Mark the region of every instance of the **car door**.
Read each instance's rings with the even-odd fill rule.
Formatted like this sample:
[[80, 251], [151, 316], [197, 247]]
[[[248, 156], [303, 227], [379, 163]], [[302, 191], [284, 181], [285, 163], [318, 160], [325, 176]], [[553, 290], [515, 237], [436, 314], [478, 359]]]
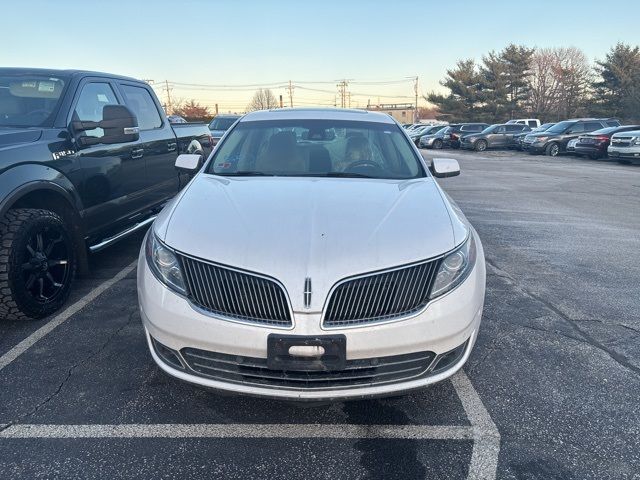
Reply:
[[570, 140], [575, 139], [585, 132], [585, 123], [581, 122], [578, 122], [568, 129], [566, 133], [561, 136], [560, 141], [561, 150], [565, 150]]
[[68, 121], [70, 130], [76, 140], [77, 149], [75, 155], [82, 172], [82, 181], [79, 192], [84, 208], [85, 228], [89, 236], [99, 236], [103, 230], [110, 229], [120, 222], [124, 223], [137, 207], [136, 194], [144, 188], [145, 166], [140, 150], [139, 141], [113, 144], [97, 144], [81, 147], [77, 139], [83, 136], [101, 137], [104, 133], [100, 128], [75, 132], [73, 128], [73, 121], [101, 121], [105, 105], [125, 104], [113, 81], [109, 79], [91, 77], [84, 80], [79, 84]]
[[522, 132], [526, 128], [528, 131], [529, 129], [523, 125], [506, 125], [506, 131], [504, 137], [504, 141], [503, 146], [509, 147], [515, 144], [514, 140], [514, 136]]
[[179, 176], [175, 166], [175, 161], [177, 157], [177, 140], [174, 132], [169, 123], [160, 112], [162, 108], [155, 102], [155, 96], [150, 92], [150, 87], [137, 83], [122, 81], [119, 85], [127, 105], [137, 117], [140, 133], [140, 139], [145, 168], [145, 178], [142, 203], [148, 208], [162, 203], [176, 194], [179, 188]]
[[496, 128], [493, 133], [489, 135], [488, 142], [491, 147], [502, 147], [505, 143], [506, 130], [506, 126], [503, 125]]

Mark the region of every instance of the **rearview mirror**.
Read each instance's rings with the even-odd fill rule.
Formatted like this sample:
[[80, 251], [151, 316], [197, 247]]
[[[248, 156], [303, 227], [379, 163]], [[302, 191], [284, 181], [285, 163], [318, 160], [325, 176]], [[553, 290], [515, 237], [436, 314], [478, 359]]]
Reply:
[[430, 170], [435, 177], [439, 178], [443, 178], [456, 176], [460, 174], [460, 168], [459, 164], [456, 159], [444, 158], [434, 158], [430, 167]]
[[97, 128], [103, 129], [104, 133], [102, 137], [84, 136], [78, 137], [77, 141], [80, 146], [86, 146], [98, 144], [112, 144], [132, 142], [139, 140], [139, 131], [137, 119], [133, 113], [124, 105], [105, 105], [103, 108], [103, 118], [100, 122], [86, 121], [76, 121], [72, 122], [72, 127], [76, 132], [80, 132]]
[[179, 154], [175, 162], [175, 166], [178, 171], [182, 173], [187, 173], [192, 174], [198, 171], [202, 165], [203, 156], [199, 154]]

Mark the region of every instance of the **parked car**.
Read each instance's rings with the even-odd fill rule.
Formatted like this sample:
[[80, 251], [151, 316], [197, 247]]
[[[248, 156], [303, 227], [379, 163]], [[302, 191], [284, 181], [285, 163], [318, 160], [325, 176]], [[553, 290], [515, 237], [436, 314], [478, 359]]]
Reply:
[[213, 139], [213, 145], [215, 146], [220, 140], [224, 134], [242, 115], [228, 114], [220, 114], [213, 118], [209, 125], [209, 130], [211, 131], [211, 135]]
[[608, 148], [608, 157], [616, 159], [622, 163], [629, 163], [640, 164], [640, 129], [636, 130], [616, 133], [611, 136], [611, 142]]
[[510, 148], [515, 144], [514, 139], [514, 135], [525, 131], [530, 132], [531, 128], [526, 125], [520, 124], [496, 124], [488, 127], [481, 132], [476, 134], [470, 134], [462, 136], [460, 140], [460, 147], [464, 149], [470, 149], [478, 151], [483, 151], [489, 148]]
[[126, 77], [76, 70], [0, 68], [0, 318], [14, 320], [43, 317], [54, 312], [63, 305], [70, 292], [75, 271], [87, 272], [88, 254], [102, 249], [129, 234], [150, 224], [164, 204], [177, 193], [187, 178], [176, 171], [174, 164], [179, 153], [191, 153], [205, 157], [211, 150], [210, 136], [206, 124], [186, 124], [174, 130], [167, 120], [152, 88], [144, 82]]
[[443, 147], [443, 143], [444, 133], [448, 126], [446, 125], [441, 125], [433, 128], [428, 134], [420, 136], [418, 143], [419, 148], [429, 148], [440, 149]]
[[513, 119], [506, 122], [506, 124], [517, 124], [526, 125], [533, 129], [541, 126], [541, 121], [538, 119], [527, 118], [529, 119]]
[[[176, 201], [163, 211], [148, 232], [138, 262], [138, 287], [140, 311], [151, 355], [162, 370], [180, 379], [214, 389], [295, 400], [332, 400], [394, 394], [436, 383], [454, 374], [464, 364], [474, 344], [481, 321], [486, 278], [482, 246], [477, 233], [433, 178], [459, 175], [459, 164], [453, 159], [433, 159], [431, 170], [397, 123], [386, 114], [360, 111], [301, 109], [251, 112], [238, 121], [216, 148], [212, 156]], [[185, 154], [177, 159], [177, 167], [194, 172], [198, 161]], [[291, 130], [306, 129], [310, 140], [299, 143]]]
[[522, 143], [523, 149], [531, 153], [544, 153], [550, 156], [556, 156], [567, 151], [567, 146], [570, 140], [577, 139], [580, 135], [611, 126], [608, 123], [619, 122], [614, 119], [573, 119], [560, 122], [543, 132], [537, 133], [532, 133], [526, 136]]
[[416, 146], [420, 146], [419, 142], [422, 137], [432, 135], [445, 128], [445, 126], [440, 125], [436, 126], [427, 126], [422, 129], [417, 129], [413, 131], [408, 132], [411, 139]]
[[611, 138], [613, 134], [635, 131], [640, 129], [640, 125], [625, 125], [627, 126], [613, 127], [609, 127], [599, 130], [597, 130], [589, 134], [581, 135], [578, 139], [575, 146], [575, 153], [581, 155], [587, 156], [592, 159], [596, 159], [606, 157]]
[[483, 123], [464, 123], [460, 124], [452, 124], [443, 132], [442, 145], [446, 147], [456, 148], [460, 148], [460, 137], [467, 134], [475, 133], [479, 133], [489, 126], [489, 124]]
[[567, 143], [566, 152], [566, 153], [571, 154], [575, 153], [575, 146], [578, 142], [578, 138], [574, 138]]
[[518, 150], [522, 150], [522, 143], [525, 137], [531, 133], [537, 133], [544, 132], [556, 124], [554, 123], [545, 123], [536, 128], [535, 128], [530, 131], [519, 133], [514, 135], [514, 143], [512, 148], [514, 148]]

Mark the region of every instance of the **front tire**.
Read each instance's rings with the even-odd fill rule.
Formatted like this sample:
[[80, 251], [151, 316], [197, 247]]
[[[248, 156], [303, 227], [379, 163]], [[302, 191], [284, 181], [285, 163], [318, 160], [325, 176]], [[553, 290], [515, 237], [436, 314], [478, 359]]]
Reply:
[[441, 139], [435, 139], [433, 143], [433, 148], [438, 150], [443, 148], [443, 143]]
[[474, 149], [479, 152], [482, 152], [486, 150], [488, 145], [487, 146], [487, 142], [484, 140], [478, 140], [474, 145]]
[[545, 150], [547, 156], [555, 157], [558, 156], [559, 152], [559, 146], [557, 143], [553, 142], [547, 146]]
[[68, 298], [77, 265], [77, 259], [72, 238], [65, 223], [56, 213], [47, 210], [22, 208], [10, 210], [0, 221], [0, 319], [11, 320], [35, 319], [47, 316], [58, 310]]

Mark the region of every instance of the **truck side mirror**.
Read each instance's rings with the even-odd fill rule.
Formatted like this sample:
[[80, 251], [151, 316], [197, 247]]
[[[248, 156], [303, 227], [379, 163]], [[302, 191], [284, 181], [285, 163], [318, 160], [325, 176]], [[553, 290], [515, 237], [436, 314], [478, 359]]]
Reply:
[[104, 133], [102, 137], [82, 136], [77, 138], [78, 145], [82, 147], [98, 144], [112, 144], [133, 142], [139, 140], [139, 129], [137, 120], [134, 114], [124, 105], [107, 105], [103, 107], [103, 118], [100, 122], [84, 121], [73, 121], [72, 124], [74, 131], [79, 132], [99, 128], [103, 129]]

